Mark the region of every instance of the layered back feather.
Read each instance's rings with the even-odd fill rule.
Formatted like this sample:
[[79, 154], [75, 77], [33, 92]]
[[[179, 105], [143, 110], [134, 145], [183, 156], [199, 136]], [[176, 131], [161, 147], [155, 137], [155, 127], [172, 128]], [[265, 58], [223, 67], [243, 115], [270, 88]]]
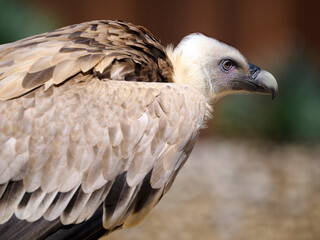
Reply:
[[0, 99], [5, 100], [20, 96], [27, 92], [45, 84], [47, 89], [52, 85], [57, 85], [74, 76], [79, 73], [87, 73], [101, 79], [104, 78], [111, 80], [141, 81], [146, 82], [154, 81], [159, 82], [172, 82], [172, 66], [163, 48], [159, 42], [147, 29], [124, 22], [118, 21], [93, 21], [61, 28], [55, 31], [34, 36], [16, 42], [3, 45], [0, 48]]

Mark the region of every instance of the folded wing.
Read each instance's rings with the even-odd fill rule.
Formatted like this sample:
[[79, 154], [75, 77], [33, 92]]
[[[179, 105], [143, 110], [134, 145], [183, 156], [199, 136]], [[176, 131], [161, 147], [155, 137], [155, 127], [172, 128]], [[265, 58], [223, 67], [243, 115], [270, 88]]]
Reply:
[[44, 86], [19, 98], [0, 102], [0, 134], [1, 138], [0, 157], [1, 162], [0, 173], [1, 194], [0, 207], [0, 215], [1, 223], [8, 221], [14, 212], [18, 219], [35, 221], [42, 217], [50, 221], [60, 217], [62, 224], [80, 223], [90, 218], [102, 203], [104, 208], [103, 224], [106, 229], [113, 229], [120, 226], [130, 226], [135, 224], [154, 207], [168, 187], [189, 154], [204, 120], [206, 104], [201, 94], [196, 90], [185, 85], [158, 83], [145, 83], [114, 81], [104, 81], [95, 78], [81, 82], [71, 80], [61, 86], [44, 91]]

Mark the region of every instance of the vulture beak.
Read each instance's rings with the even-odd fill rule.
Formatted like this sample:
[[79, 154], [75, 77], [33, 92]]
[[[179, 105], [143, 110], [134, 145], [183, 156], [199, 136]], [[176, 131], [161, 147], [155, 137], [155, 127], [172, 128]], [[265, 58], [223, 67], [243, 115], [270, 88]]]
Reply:
[[277, 96], [278, 90], [278, 85], [276, 80], [272, 74], [267, 71], [263, 70], [256, 66], [250, 63], [249, 64], [249, 70], [250, 74], [249, 75], [249, 79], [246, 80], [251, 83], [253, 88], [251, 91], [253, 91], [268, 94], [272, 94], [272, 99], [273, 99]]

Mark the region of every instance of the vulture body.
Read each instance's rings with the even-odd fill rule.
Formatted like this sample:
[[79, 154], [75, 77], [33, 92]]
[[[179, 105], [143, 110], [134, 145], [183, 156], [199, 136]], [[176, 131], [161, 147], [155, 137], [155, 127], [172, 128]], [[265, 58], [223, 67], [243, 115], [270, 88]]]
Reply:
[[101, 20], [74, 25], [0, 46], [0, 225], [0, 239], [95, 239], [110, 231], [133, 226], [141, 221], [169, 189], [177, 174], [189, 156], [201, 128], [210, 114], [210, 102], [224, 95], [237, 91], [269, 93], [275, 96], [277, 89], [276, 81], [271, 74], [251, 64], [234, 48], [200, 34], [188, 35], [174, 50], [171, 46], [165, 49], [155, 37], [143, 27], [120, 21], [105, 21]]

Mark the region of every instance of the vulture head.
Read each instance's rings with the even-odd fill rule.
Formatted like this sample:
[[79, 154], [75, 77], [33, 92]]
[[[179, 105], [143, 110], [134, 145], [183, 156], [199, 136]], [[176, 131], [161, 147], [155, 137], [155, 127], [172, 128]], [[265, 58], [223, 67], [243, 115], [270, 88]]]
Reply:
[[236, 92], [257, 92], [267, 94], [272, 94], [273, 99], [277, 95], [278, 87], [277, 82], [272, 74], [252, 64], [247, 62], [246, 58], [236, 49], [226, 44], [214, 39], [198, 33], [194, 33], [185, 37], [174, 50], [167, 50], [175, 68], [174, 77], [176, 83], [186, 83], [194, 86], [200, 90], [209, 101], [218, 99], [223, 96]]

